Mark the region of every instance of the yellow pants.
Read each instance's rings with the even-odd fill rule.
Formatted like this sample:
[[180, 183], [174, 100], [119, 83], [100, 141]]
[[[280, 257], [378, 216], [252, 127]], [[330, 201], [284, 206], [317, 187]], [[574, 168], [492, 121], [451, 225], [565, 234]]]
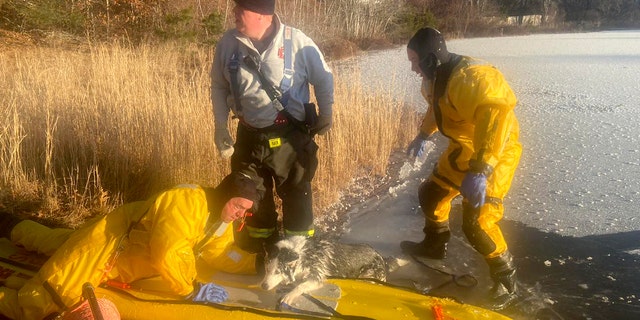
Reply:
[[[15, 226], [11, 234], [12, 241], [23, 246], [29, 250], [51, 255], [36, 275], [29, 279], [20, 289], [4, 290], [0, 293], [0, 312], [15, 319], [41, 319], [54, 312], [59, 312], [60, 308], [44, 285], [45, 281], [54, 289], [64, 305], [69, 307], [81, 301], [82, 295], [82, 285], [86, 282], [90, 282], [95, 286], [99, 285], [103, 275], [103, 269], [130, 222], [134, 215], [121, 214], [105, 216], [88, 223], [88, 227], [77, 230], [63, 229], [51, 229], [32, 221], [25, 220]], [[12, 305], [5, 305], [5, 301], [10, 302]], [[107, 230], [106, 225], [111, 225]]]
[[[471, 244], [486, 258], [496, 257], [507, 250], [507, 245], [497, 222], [502, 219], [504, 212], [502, 201], [509, 189], [522, 152], [522, 147], [516, 140], [506, 144], [500, 160], [494, 168], [494, 173], [487, 179], [486, 199], [485, 203], [481, 208], [474, 210], [470, 208], [463, 202], [465, 233]], [[431, 224], [432, 231], [448, 224], [452, 200], [460, 194], [459, 187], [466, 173], [458, 168], [460, 149], [459, 145], [452, 142], [440, 158], [433, 172], [428, 181], [424, 183], [420, 190], [421, 205], [427, 221], [427, 225]], [[430, 228], [425, 227], [425, 232]]]

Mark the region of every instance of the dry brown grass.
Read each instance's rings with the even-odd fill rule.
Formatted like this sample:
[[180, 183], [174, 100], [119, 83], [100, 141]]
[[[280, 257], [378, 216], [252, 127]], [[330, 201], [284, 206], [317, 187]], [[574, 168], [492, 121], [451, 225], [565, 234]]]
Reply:
[[[179, 183], [214, 185], [229, 171], [228, 163], [217, 156], [213, 141], [213, 125], [209, 93], [209, 66], [213, 52], [201, 48], [170, 45], [144, 45], [133, 48], [124, 44], [90, 46], [81, 50], [29, 47], [0, 53], [0, 211], [38, 218], [51, 224], [77, 225], [90, 216], [103, 213], [123, 202], [145, 198], [158, 191]], [[317, 138], [320, 147], [320, 167], [314, 181], [316, 213], [338, 200], [340, 194], [356, 177], [364, 175], [384, 175], [390, 154], [394, 149], [404, 146], [416, 129], [417, 115], [391, 99], [389, 93], [379, 92], [374, 95], [364, 92], [357, 82], [357, 72], [336, 75], [336, 96], [334, 128], [328, 135]]]

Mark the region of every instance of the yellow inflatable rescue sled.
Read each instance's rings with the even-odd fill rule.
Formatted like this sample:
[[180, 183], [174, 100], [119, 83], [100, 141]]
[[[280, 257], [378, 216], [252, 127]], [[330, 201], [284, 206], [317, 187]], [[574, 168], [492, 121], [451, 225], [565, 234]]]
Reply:
[[[510, 319], [500, 314], [475, 306], [457, 302], [451, 299], [429, 296], [413, 290], [376, 281], [359, 279], [329, 279], [323, 287], [300, 297], [289, 307], [278, 304], [279, 299], [286, 291], [279, 290], [269, 291], [262, 290], [259, 285], [260, 279], [256, 276], [251, 276], [216, 273], [211, 276], [212, 281], [225, 287], [229, 294], [229, 300], [219, 304], [196, 303], [166, 294], [160, 279], [147, 279], [126, 285], [110, 284], [95, 288], [95, 297], [110, 299], [117, 307], [122, 319], [130, 320], [223, 319], [396, 319], [436, 319], [440, 320], [461, 319]], [[36, 272], [39, 265], [43, 262], [42, 258], [14, 246], [7, 239], [1, 238], [0, 243], [0, 279], [2, 285], [17, 286]]]

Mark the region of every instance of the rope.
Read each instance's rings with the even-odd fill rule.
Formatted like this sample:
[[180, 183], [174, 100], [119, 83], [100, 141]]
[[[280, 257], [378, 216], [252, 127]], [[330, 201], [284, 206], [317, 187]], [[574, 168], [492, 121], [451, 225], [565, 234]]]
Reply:
[[[306, 298], [320, 308], [330, 313], [331, 316], [340, 319], [359, 320], [357, 319], [368, 320], [375, 320], [368, 317], [348, 315], [342, 315], [336, 310], [328, 306], [321, 301], [310, 295], [306, 293], [303, 293], [302, 296]], [[304, 314], [312, 316], [326, 316], [326, 314], [310, 311], [302, 309], [296, 308], [283, 302], [280, 302], [276, 309], [279, 311], [284, 307], [284, 309], [298, 313]]]
[[410, 256], [419, 264], [425, 267], [451, 277], [451, 279], [429, 290], [430, 291], [441, 288], [452, 282], [460, 287], [469, 288], [474, 287], [479, 283], [476, 277], [469, 273], [461, 274], [456, 274], [447, 272], [438, 268], [433, 267], [425, 263], [419, 259], [414, 255]]

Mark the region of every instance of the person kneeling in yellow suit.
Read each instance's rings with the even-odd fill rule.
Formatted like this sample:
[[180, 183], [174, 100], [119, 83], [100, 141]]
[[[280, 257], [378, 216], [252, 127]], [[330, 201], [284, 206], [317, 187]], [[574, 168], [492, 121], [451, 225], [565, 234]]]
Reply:
[[200, 283], [197, 278], [196, 264], [204, 263], [209, 268], [226, 272], [242, 274], [255, 274], [257, 257], [234, 246], [233, 221], [245, 216], [257, 199], [256, 185], [249, 177], [233, 172], [215, 188], [206, 188], [196, 185], [180, 185], [159, 194], [147, 200], [125, 204], [106, 215], [89, 222], [77, 230], [63, 229], [51, 229], [30, 220], [21, 221], [10, 228], [8, 236], [12, 242], [27, 249], [51, 256], [34, 277], [30, 279], [19, 289], [0, 287], [0, 314], [13, 319], [42, 319], [52, 314], [63, 312], [82, 302], [82, 285], [87, 282], [95, 286], [108, 281], [123, 283], [159, 276], [174, 294], [193, 301], [218, 303], [227, 299], [227, 293], [223, 288], [212, 283]]

